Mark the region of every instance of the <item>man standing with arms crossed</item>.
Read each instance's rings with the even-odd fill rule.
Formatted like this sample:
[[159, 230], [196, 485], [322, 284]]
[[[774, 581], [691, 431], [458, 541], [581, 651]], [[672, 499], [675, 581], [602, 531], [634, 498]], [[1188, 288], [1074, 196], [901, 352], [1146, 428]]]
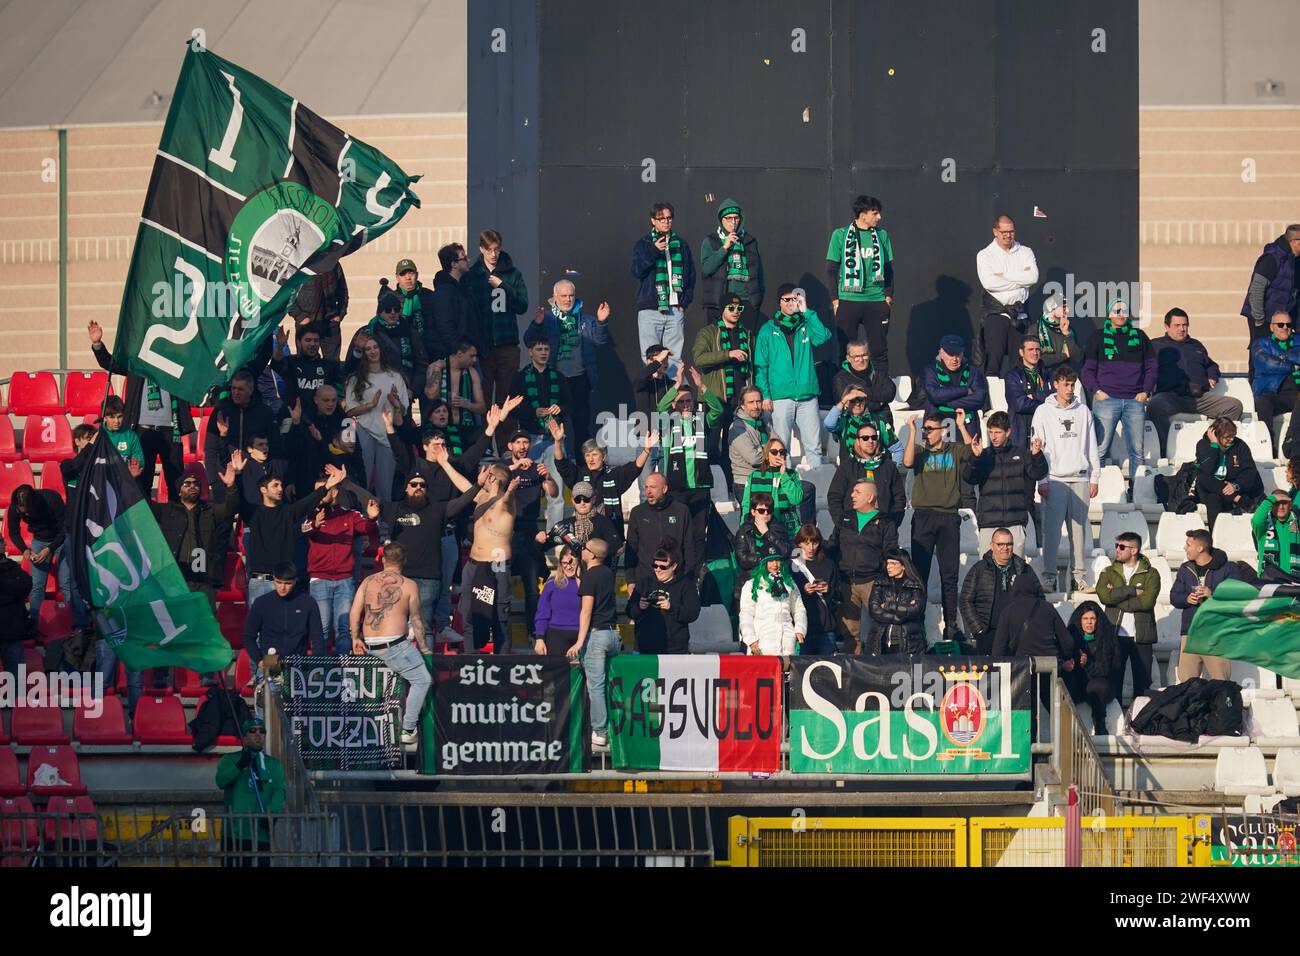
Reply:
[[350, 613], [350, 628], [353, 654], [373, 654], [409, 683], [409, 692], [404, 706], [401, 742], [404, 746], [416, 744], [418, 723], [425, 699], [433, 682], [422, 655], [429, 653], [424, 640], [425, 631], [420, 612], [419, 592], [415, 582], [402, 575], [406, 552], [400, 544], [389, 543], [383, 551], [383, 569], [367, 577], [358, 588]]

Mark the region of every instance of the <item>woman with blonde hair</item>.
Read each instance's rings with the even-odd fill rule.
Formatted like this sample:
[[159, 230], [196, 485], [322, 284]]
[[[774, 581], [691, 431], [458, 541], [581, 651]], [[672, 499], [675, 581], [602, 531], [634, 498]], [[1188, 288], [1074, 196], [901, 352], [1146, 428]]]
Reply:
[[554, 572], [546, 582], [540, 594], [535, 619], [535, 652], [541, 655], [564, 656], [577, 640], [581, 602], [579, 592], [581, 564], [575, 551], [566, 545], [560, 549]]
[[742, 514], [750, 513], [750, 497], [757, 492], [765, 492], [771, 495], [774, 503], [774, 520], [782, 524], [786, 531], [788, 539], [793, 539], [799, 527], [798, 507], [804, 500], [804, 490], [800, 480], [788, 468], [789, 451], [784, 442], [774, 436], [764, 446], [761, 463], [751, 474], [745, 485], [742, 501]]
[[[392, 501], [395, 459], [388, 432], [389, 423], [400, 423], [410, 405], [410, 396], [399, 366], [394, 368], [377, 337], [358, 334], [353, 343], [361, 352], [361, 359], [347, 381], [345, 389], [345, 415], [355, 420], [357, 439], [371, 489], [382, 501]], [[385, 421], [385, 410], [390, 421]]]

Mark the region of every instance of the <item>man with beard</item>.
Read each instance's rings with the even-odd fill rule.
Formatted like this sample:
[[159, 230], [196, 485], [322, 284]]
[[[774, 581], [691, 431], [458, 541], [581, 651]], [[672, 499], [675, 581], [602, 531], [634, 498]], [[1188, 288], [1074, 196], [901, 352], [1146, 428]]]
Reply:
[[427, 479], [417, 473], [412, 473], [406, 484], [404, 499], [384, 503], [372, 497], [367, 504], [367, 514], [373, 520], [380, 520], [391, 529], [390, 540], [401, 544], [406, 553], [404, 575], [416, 582], [419, 594], [420, 617], [428, 634], [436, 634], [449, 626], [449, 617], [433, 625], [442, 592], [449, 587], [449, 578], [443, 575], [441, 539], [446, 522], [474, 503], [477, 487], [453, 467], [444, 447], [433, 452], [432, 463], [439, 467], [461, 495], [450, 501], [429, 496]]
[[271, 369], [283, 378], [285, 385], [285, 404], [291, 406], [298, 397], [307, 402], [318, 388], [325, 385], [341, 387], [343, 379], [340, 362], [323, 356], [321, 336], [313, 327], [299, 333], [297, 354], [290, 354], [288, 346], [288, 335], [284, 329], [278, 329], [275, 334], [275, 346], [270, 365]]
[[516, 514], [515, 493], [521, 483], [518, 477], [512, 478], [507, 466], [497, 463], [487, 467], [480, 476], [480, 489], [476, 496], [470, 557], [462, 573], [461, 595], [469, 598], [469, 616], [472, 622], [475, 649], [480, 650], [491, 640], [496, 653], [508, 653], [510, 646], [509, 624], [511, 605], [511, 550]]
[[[216, 591], [220, 589], [223, 551], [218, 551], [218, 543], [223, 548], [231, 525], [238, 514], [239, 495], [231, 493], [215, 504], [205, 500], [209, 496], [203, 466], [195, 461], [185, 467], [178, 488], [179, 498], [163, 503], [149, 502], [155, 519], [190, 591], [205, 594], [215, 613], [216, 605]], [[220, 477], [229, 492], [236, 484], [236, 462], [232, 459]]]

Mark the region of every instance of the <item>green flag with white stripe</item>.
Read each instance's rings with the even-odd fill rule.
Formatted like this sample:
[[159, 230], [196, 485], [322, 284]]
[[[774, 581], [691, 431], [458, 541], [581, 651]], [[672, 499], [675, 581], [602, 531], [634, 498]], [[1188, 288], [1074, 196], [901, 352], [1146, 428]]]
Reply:
[[390, 229], [419, 200], [409, 187], [420, 178], [408, 175], [387, 156], [329, 123], [288, 94], [192, 41], [188, 47], [155, 161], [121, 306], [114, 356], [118, 364], [191, 402], [200, 402], [211, 387], [226, 381], [277, 327], [303, 281], [333, 269], [340, 259]]
[[1228, 578], [1217, 586], [1210, 597], [1199, 606], [1190, 626], [1185, 649], [1189, 653], [1217, 656], [1252, 663], [1288, 677], [1300, 679], [1300, 585], [1283, 583], [1265, 583], [1261, 586]]

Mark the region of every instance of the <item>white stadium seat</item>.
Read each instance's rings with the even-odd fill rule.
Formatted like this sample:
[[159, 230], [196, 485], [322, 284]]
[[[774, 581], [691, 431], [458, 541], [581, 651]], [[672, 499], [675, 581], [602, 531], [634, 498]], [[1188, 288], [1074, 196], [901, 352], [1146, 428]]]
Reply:
[[1238, 436], [1247, 444], [1258, 467], [1262, 469], [1269, 466], [1273, 461], [1272, 439], [1268, 425], [1262, 422], [1255, 421], [1239, 428]]
[[999, 377], [989, 377], [987, 381], [988, 389], [988, 398], [991, 411], [1007, 411], [1008, 408], [1005, 395], [1005, 381]]
[[1245, 661], [1233, 660], [1231, 664], [1231, 673], [1230, 678], [1243, 688], [1243, 697], [1254, 699], [1280, 698], [1286, 695], [1281, 688], [1277, 674], [1270, 670]]
[[1243, 404], [1243, 420], [1249, 420], [1254, 418], [1254, 399], [1249, 380], [1245, 376], [1220, 379], [1211, 391], [1212, 394], [1229, 396], [1236, 398]]
[[1170, 561], [1166, 560], [1164, 556], [1155, 552], [1147, 555], [1149, 563], [1159, 573], [1161, 585], [1159, 601], [1166, 604], [1171, 603], [1171, 594], [1175, 573], [1174, 567]]
[[1224, 551], [1230, 560], [1243, 560], [1253, 562], [1257, 554], [1251, 523], [1251, 515], [1237, 515], [1221, 514], [1216, 522], [1213, 532], [1214, 546]]
[[1179, 514], [1164, 512], [1160, 517], [1157, 529], [1155, 546], [1168, 560], [1181, 563], [1185, 558], [1184, 549], [1187, 531], [1198, 529], [1205, 530], [1205, 524], [1199, 513]]
[[1271, 468], [1263, 467], [1258, 469], [1260, 474], [1265, 494], [1271, 494], [1279, 488], [1286, 490], [1290, 487], [1286, 473], [1287, 465], [1277, 465]]
[[1158, 603], [1154, 609], [1156, 617], [1157, 635], [1157, 645], [1166, 647], [1176, 652], [1180, 645], [1181, 637], [1181, 611], [1167, 603]]
[[896, 395], [894, 400], [890, 403], [892, 408], [905, 408], [911, 395], [912, 384], [912, 380], [910, 376], [893, 376], [893, 380], [896, 388]]
[[1261, 746], [1272, 747], [1300, 747], [1300, 728], [1294, 704], [1288, 697], [1270, 699], [1253, 699], [1250, 706], [1251, 732], [1252, 739]]
[[1171, 426], [1167, 446], [1167, 456], [1170, 460], [1180, 462], [1194, 461], [1197, 444], [1205, 435], [1206, 430], [1210, 424], [1210, 420], [1199, 416], [1189, 421], [1174, 421]]
[[1100, 469], [1098, 484], [1098, 495], [1089, 501], [1089, 518], [1093, 521], [1101, 521], [1103, 517], [1104, 507], [1107, 503], [1115, 504], [1125, 502], [1125, 480], [1119, 465], [1105, 465]]
[[1074, 603], [1068, 600], [1063, 600], [1056, 603], [1056, 609], [1063, 622], [1068, 624], [1074, 612], [1075, 608]]
[[1100, 538], [1097, 543], [1108, 555], [1113, 553], [1113, 546], [1116, 535], [1125, 532], [1131, 532], [1139, 535], [1142, 542], [1141, 546], [1143, 551], [1149, 550], [1151, 544], [1148, 524], [1142, 512], [1131, 505], [1123, 504], [1114, 505], [1107, 503], [1104, 507], [1104, 511], [1101, 523]]
[[978, 535], [978, 526], [974, 511], [970, 509], [962, 508], [959, 512], [960, 522], [960, 538], [961, 550], [963, 554], [979, 556]]
[[827, 493], [837, 467], [831, 464], [824, 464], [801, 473], [799, 478], [813, 484], [816, 490], [817, 507], [825, 507], [827, 503]]
[[1283, 748], [1278, 751], [1274, 765], [1273, 776], [1274, 785], [1277, 791], [1286, 796], [1291, 797], [1300, 796], [1300, 749], [1290, 748]]
[[1215, 790], [1229, 796], [1243, 796], [1249, 794], [1269, 794], [1274, 791], [1268, 782], [1267, 769], [1263, 753], [1258, 747], [1220, 749], [1216, 759], [1215, 774]]

